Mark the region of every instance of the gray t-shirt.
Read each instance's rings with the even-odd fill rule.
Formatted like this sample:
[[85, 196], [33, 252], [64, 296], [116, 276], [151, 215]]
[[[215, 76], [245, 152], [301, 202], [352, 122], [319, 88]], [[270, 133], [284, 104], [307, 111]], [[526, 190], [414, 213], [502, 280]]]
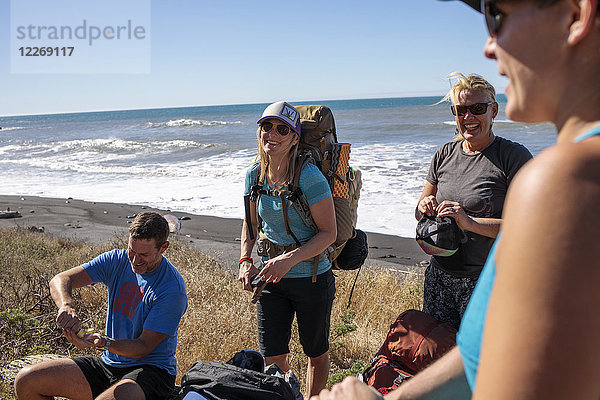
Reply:
[[[447, 143], [437, 150], [430, 165], [427, 181], [437, 187], [436, 199], [438, 203], [447, 200], [458, 202], [470, 217], [501, 218], [503, 206], [508, 188], [517, 171], [532, 157], [531, 153], [522, 145], [497, 136], [492, 143], [480, 153], [468, 154], [463, 151], [462, 140]], [[453, 275], [463, 277], [475, 277], [479, 275], [495, 239], [466, 231], [466, 241], [455, 255], [448, 257], [433, 256], [431, 261], [433, 265]]]

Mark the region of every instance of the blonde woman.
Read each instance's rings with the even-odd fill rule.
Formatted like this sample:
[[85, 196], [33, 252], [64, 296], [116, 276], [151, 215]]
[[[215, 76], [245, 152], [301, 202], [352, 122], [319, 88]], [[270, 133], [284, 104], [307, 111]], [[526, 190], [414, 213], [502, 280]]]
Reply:
[[424, 301], [424, 311], [441, 321], [450, 323], [457, 329], [483, 266], [500, 228], [502, 211], [508, 188], [518, 170], [533, 156], [524, 146], [495, 135], [492, 128], [494, 119], [498, 113], [495, 88], [482, 77], [476, 74], [466, 75], [455, 73], [449, 77], [456, 81], [444, 99], [451, 102], [451, 111], [455, 118], [458, 135], [456, 139], [442, 146], [435, 154], [431, 163], [426, 183], [415, 212], [417, 220], [424, 215], [453, 218], [465, 235], [465, 241], [453, 256], [432, 256], [425, 274]]
[[[283, 203], [275, 191], [286, 189], [292, 178], [301, 131], [300, 117], [298, 112], [290, 103], [278, 102], [267, 106], [259, 120], [258, 139], [259, 161], [249, 168], [246, 175], [245, 193], [250, 194], [254, 186], [259, 186], [262, 194], [249, 206], [252, 235], [246, 219], [243, 224], [239, 276], [245, 290], [252, 290], [251, 280], [256, 274], [267, 283], [257, 304], [257, 320], [259, 344], [267, 365], [275, 363], [286, 373], [290, 368], [288, 363], [289, 343], [294, 315], [297, 319], [300, 342], [309, 360], [306, 381], [307, 397], [317, 393], [326, 386], [329, 368], [328, 343], [331, 308], [335, 293], [335, 284], [330, 263], [324, 252], [336, 239], [336, 222], [332, 195], [326, 179], [315, 165], [309, 163], [301, 171], [299, 186], [307, 200], [313, 220], [318, 228], [318, 233], [306, 225], [293, 207]], [[261, 256], [261, 270], [254, 266], [251, 256], [259, 228], [263, 247], [274, 249], [273, 254]], [[315, 256], [319, 259], [316, 283], [312, 282]], [[283, 213], [287, 211], [290, 231], [287, 231]]]

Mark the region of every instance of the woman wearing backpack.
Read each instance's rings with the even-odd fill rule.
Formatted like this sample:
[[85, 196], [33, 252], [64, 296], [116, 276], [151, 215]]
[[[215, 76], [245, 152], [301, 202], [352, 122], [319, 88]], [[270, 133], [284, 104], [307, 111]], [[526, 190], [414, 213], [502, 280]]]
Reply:
[[[278, 190], [285, 190], [292, 180], [301, 132], [300, 115], [294, 107], [285, 102], [278, 102], [267, 106], [258, 122], [258, 161], [248, 169], [245, 182], [245, 194], [250, 195], [255, 188], [259, 196], [250, 201], [249, 214], [250, 224], [245, 220], [242, 228], [239, 279], [243, 284], [245, 290], [252, 290], [252, 278], [257, 275], [267, 283], [257, 303], [257, 320], [259, 344], [267, 365], [275, 363], [284, 371], [290, 370], [287, 358], [293, 318], [295, 313], [297, 319], [300, 342], [309, 359], [307, 373], [307, 397], [317, 393], [324, 388], [327, 381], [329, 369], [328, 341], [331, 309], [335, 293], [335, 284], [331, 267], [324, 251], [336, 240], [336, 223], [333, 199], [328, 183], [318, 168], [309, 162], [301, 171], [299, 186], [307, 200], [313, 220], [319, 229], [317, 233], [303, 222], [302, 218], [284, 197], [279, 195]], [[251, 254], [258, 235], [262, 269], [254, 267]], [[318, 270], [315, 283], [311, 282], [316, 262]], [[286, 210], [290, 232], [287, 228], [284, 214]]]
[[523, 146], [493, 134], [492, 126], [498, 111], [495, 88], [481, 76], [473, 74], [467, 76], [456, 72], [449, 77], [456, 78], [456, 82], [442, 101], [449, 100], [456, 123], [457, 137], [437, 150], [431, 163], [425, 186], [418, 203], [415, 214], [418, 220], [424, 215], [453, 218], [466, 237], [457, 252], [450, 256], [432, 255], [425, 277], [423, 311], [443, 322], [447, 322], [458, 329], [470, 297], [500, 227], [502, 210], [508, 188], [515, 174], [533, 155]]
[[[487, 399], [551, 400], [558, 399], [597, 400], [600, 396], [600, 324], [600, 259], [597, 253], [600, 215], [597, 210], [600, 199], [600, 39], [600, 2], [596, 0], [548, 0], [524, 1], [462, 0], [484, 13], [490, 35], [484, 47], [484, 55], [497, 61], [499, 72], [508, 78], [506, 115], [513, 120], [532, 123], [551, 121], [558, 131], [557, 144], [542, 152], [519, 172], [509, 191], [503, 215], [502, 231], [487, 260], [464, 317], [457, 339], [458, 346], [432, 365], [386, 396], [386, 400], [417, 399]], [[381, 395], [353, 378], [347, 378], [342, 384], [322, 393], [319, 399], [378, 399]]]

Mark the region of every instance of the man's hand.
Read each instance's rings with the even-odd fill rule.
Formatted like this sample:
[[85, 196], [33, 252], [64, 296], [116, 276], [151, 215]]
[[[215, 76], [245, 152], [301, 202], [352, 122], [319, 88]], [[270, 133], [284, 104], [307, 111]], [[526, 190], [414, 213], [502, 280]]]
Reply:
[[54, 302], [58, 308], [56, 320], [57, 325], [61, 328], [78, 332], [81, 328], [81, 322], [73, 306], [72, 290], [93, 284], [92, 279], [82, 266], [78, 266], [66, 271], [61, 272], [52, 278], [49, 284], [50, 293]]
[[80, 338], [77, 334], [77, 332], [67, 329], [63, 329], [63, 333], [69, 342], [79, 349], [83, 349], [93, 347], [100, 347], [105, 345], [105, 339], [101, 335], [96, 333], [86, 334]]
[[56, 322], [58, 326], [64, 330], [68, 330], [73, 331], [76, 333], [81, 329], [81, 322], [75, 311], [73, 307], [67, 305], [59, 308], [57, 315]]
[[371, 387], [361, 382], [355, 377], [346, 377], [344, 381], [333, 386], [331, 390], [323, 389], [318, 396], [312, 396], [309, 400], [383, 400], [383, 395]]

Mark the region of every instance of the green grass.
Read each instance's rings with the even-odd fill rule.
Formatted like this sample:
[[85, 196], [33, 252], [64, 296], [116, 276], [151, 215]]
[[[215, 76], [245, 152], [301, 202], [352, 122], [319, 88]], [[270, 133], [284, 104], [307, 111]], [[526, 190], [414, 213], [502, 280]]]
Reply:
[[362, 360], [355, 360], [349, 368], [341, 368], [337, 365], [333, 365], [329, 375], [328, 382], [331, 384], [340, 383], [346, 376], [355, 376], [362, 373], [369, 365], [369, 362]]

